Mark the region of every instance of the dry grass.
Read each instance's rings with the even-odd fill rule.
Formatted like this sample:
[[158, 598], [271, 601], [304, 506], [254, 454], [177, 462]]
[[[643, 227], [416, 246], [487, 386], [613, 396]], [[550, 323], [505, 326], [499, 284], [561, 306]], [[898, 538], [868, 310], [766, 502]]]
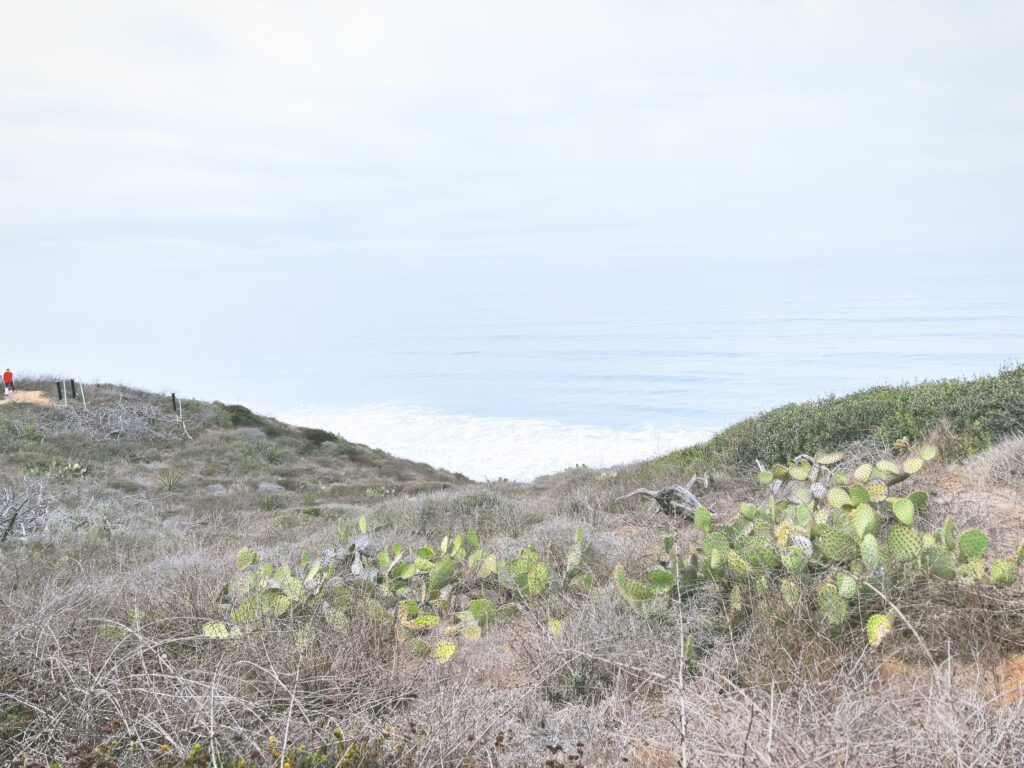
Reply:
[[[570, 471], [529, 486], [505, 483], [436, 488], [450, 479], [393, 461], [353, 462], [342, 451], [286, 431], [273, 438], [258, 426], [216, 425], [217, 409], [193, 403], [192, 441], [137, 402], [111, 391], [97, 408], [133, 408], [140, 429], [97, 437], [107, 420], [80, 421], [13, 403], [0, 417], [0, 485], [48, 499], [35, 527], [11, 538], [0, 554], [0, 762], [72, 765], [224, 765], [238, 758], [254, 765], [311, 764], [318, 747], [331, 767], [354, 744], [348, 765], [495, 766], [1016, 766], [1023, 763], [1024, 597], [1019, 587], [996, 592], [921, 589], [892, 595], [937, 662], [930, 666], [911, 634], [900, 628], [882, 654], [866, 652], [858, 631], [827, 631], [807, 617], [781, 625], [764, 617], [735, 628], [722, 619], [722, 595], [711, 585], [687, 601], [644, 612], [627, 606], [606, 583], [615, 562], [642, 573], [669, 532], [688, 542], [695, 532], [639, 501], [614, 502], [637, 484], [636, 470]], [[216, 601], [239, 546], [255, 546], [271, 559], [297, 562], [301, 551], [319, 552], [332, 545], [334, 522], [366, 513], [374, 523], [373, 545], [435, 543], [449, 533], [474, 527], [490, 548], [507, 553], [533, 543], [555, 570], [563, 569], [576, 526], [585, 529], [595, 589], [557, 588], [441, 666], [412, 656], [396, 642], [392, 627], [353, 611], [344, 630], [305, 635], [309, 617], [286, 618], [228, 643], [202, 638], [202, 622], [219, 616]], [[1020, 538], [1024, 525], [1000, 503], [1020, 503], [1020, 438], [1005, 442], [959, 466], [930, 468], [912, 482], [934, 491], [931, 515], [996, 525], [1003, 549]], [[744, 471], [719, 470], [700, 494], [721, 516], [760, 491]], [[284, 490], [270, 492], [285, 506], [260, 504], [259, 482], [277, 482]], [[83, 476], [49, 467], [76, 457], [90, 466]], [[366, 496], [366, 488], [397, 488], [385, 498]], [[499, 601], [500, 586], [484, 582], [477, 586]], [[877, 446], [853, 445], [850, 454], [871, 455]], [[559, 637], [548, 631], [551, 618], [564, 623]]]

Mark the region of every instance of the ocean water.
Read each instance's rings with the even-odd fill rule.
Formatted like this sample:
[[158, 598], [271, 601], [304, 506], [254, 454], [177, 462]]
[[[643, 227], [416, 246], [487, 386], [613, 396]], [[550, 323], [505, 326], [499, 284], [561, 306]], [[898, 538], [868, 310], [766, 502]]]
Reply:
[[1024, 262], [1011, 256], [939, 260], [917, 257], [746, 258], [732, 262], [630, 256], [617, 246], [601, 256], [546, 258], [460, 255], [418, 259], [392, 257], [331, 259], [317, 255], [161, 268], [123, 278], [128, 281], [88, 313], [59, 314], [73, 306], [88, 263], [72, 262], [56, 285], [53, 306], [58, 328], [31, 335], [35, 322], [5, 336], [5, 365], [21, 370], [59, 371], [82, 380], [118, 381], [188, 397], [240, 403], [291, 422], [335, 430], [348, 439], [475, 477], [526, 480], [578, 464], [600, 467], [647, 458], [693, 443], [740, 419], [777, 405], [876, 385], [988, 374], [1024, 361]]
[[578, 464], [601, 467], [655, 456], [704, 438], [732, 422], [777, 405], [880, 384], [987, 374], [1024, 360], [1024, 276], [1018, 266], [989, 272], [949, 264], [944, 270], [900, 269], [900, 264], [824, 272], [805, 262], [728, 278], [720, 271], [675, 286], [645, 279], [609, 281], [604, 273], [569, 295], [543, 287], [485, 291], [471, 296], [442, 292], [430, 299], [400, 291], [374, 326], [361, 333], [354, 329], [268, 357], [264, 362], [272, 385], [247, 397], [268, 412], [292, 422], [329, 428], [350, 439], [482, 479], [529, 479]]

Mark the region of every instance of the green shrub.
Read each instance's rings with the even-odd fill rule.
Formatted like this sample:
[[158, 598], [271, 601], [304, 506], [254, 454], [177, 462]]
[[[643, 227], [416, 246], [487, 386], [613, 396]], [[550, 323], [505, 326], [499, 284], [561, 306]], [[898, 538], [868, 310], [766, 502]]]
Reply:
[[642, 473], [649, 476], [668, 471], [686, 474], [734, 465], [751, 465], [758, 460], [777, 463], [799, 454], [814, 454], [831, 446], [869, 439], [888, 446], [903, 437], [919, 441], [942, 424], [948, 424], [953, 436], [947, 452], [956, 459], [987, 448], [999, 438], [1024, 430], [1024, 366], [1004, 370], [997, 375], [970, 380], [950, 379], [912, 385], [875, 387], [842, 397], [828, 397], [817, 401], [783, 406], [734, 424], [704, 443], [673, 452], [646, 465]]
[[300, 433], [303, 438], [314, 445], [319, 446], [326, 442], [333, 442], [338, 439], [337, 435], [325, 430], [316, 428], [300, 428]]
[[256, 414], [244, 406], [237, 404], [226, 405], [219, 403], [215, 403], [219, 408], [219, 412], [213, 421], [216, 425], [228, 428], [249, 427], [256, 427], [260, 429], [270, 438], [275, 438], [283, 435], [283, 430], [269, 419]]
[[264, 511], [274, 511], [279, 509], [283, 509], [286, 505], [283, 499], [276, 495], [272, 494], [266, 494], [268, 495], [261, 496], [257, 502], [260, 509]]

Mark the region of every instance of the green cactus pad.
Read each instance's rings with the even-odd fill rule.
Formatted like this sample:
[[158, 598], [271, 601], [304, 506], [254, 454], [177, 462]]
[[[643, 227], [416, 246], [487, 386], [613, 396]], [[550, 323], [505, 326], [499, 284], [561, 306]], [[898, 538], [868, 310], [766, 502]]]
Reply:
[[838, 509], [847, 506], [852, 506], [853, 504], [850, 494], [846, 490], [839, 488], [832, 488], [827, 493], [827, 499], [830, 506]]
[[759, 516], [760, 512], [759, 508], [753, 504], [749, 503], [743, 503], [740, 508], [740, 514], [746, 519], [751, 521], [755, 519]]
[[920, 471], [924, 466], [924, 460], [918, 457], [912, 457], [903, 461], [902, 466], [903, 472], [910, 474], [914, 474]]
[[707, 534], [711, 532], [713, 523], [710, 511], [704, 507], [699, 507], [694, 514], [694, 523], [697, 528]]
[[843, 460], [843, 454], [838, 452], [821, 452], [816, 457], [816, 463], [827, 466], [835, 464]]
[[799, 465], [791, 465], [788, 470], [789, 477], [794, 480], [799, 481], [806, 481], [809, 475], [810, 470], [810, 466], [805, 464], [801, 464]]
[[944, 521], [941, 531], [942, 537], [942, 542], [947, 549], [951, 551], [956, 551], [958, 542], [955, 533], [954, 522], [952, 516], [947, 516]]
[[989, 576], [991, 583], [998, 588], [1004, 588], [1012, 585], [1016, 583], [1019, 577], [1019, 571], [1015, 559], [1005, 558], [993, 562], [990, 567]]
[[856, 542], [848, 536], [838, 531], [831, 529], [825, 529], [818, 537], [817, 543], [822, 555], [827, 559], [834, 562], [848, 562], [856, 557], [858, 550]]
[[237, 553], [236, 560], [236, 568], [241, 571], [258, 562], [259, 560], [259, 554], [253, 550], [248, 548], [243, 548]]
[[798, 487], [793, 490], [790, 498], [796, 503], [804, 505], [810, 505], [813, 501], [814, 497], [810, 489], [806, 487]]
[[919, 511], [923, 509], [928, 499], [928, 494], [923, 491], [917, 491], [910, 494], [907, 498], [914, 504], [915, 510]]
[[653, 593], [659, 594], [667, 592], [675, 586], [676, 578], [674, 573], [664, 568], [658, 568], [647, 572], [647, 579], [649, 587]]
[[854, 506], [869, 503], [871, 500], [870, 494], [864, 486], [858, 484], [850, 487], [849, 492], [851, 502]]
[[861, 464], [854, 472], [854, 477], [857, 482], [862, 484], [867, 483], [870, 479], [872, 474], [873, 468], [870, 464]]
[[457, 650], [456, 644], [448, 640], [440, 640], [433, 646], [433, 656], [437, 665], [442, 665], [448, 663], [453, 657]]
[[808, 559], [806, 554], [803, 549], [797, 546], [791, 546], [783, 550], [781, 559], [784, 566], [789, 572], [799, 576], [807, 570]]
[[293, 602], [286, 594], [273, 590], [269, 590], [260, 595], [260, 609], [264, 614], [279, 617], [284, 615], [289, 609]]
[[770, 469], [774, 479], [781, 480], [785, 480], [789, 479], [789, 468], [780, 464], [776, 464]]
[[489, 629], [494, 623], [497, 617], [497, 607], [489, 600], [480, 598], [469, 601], [468, 608], [473, 617], [482, 629]]
[[881, 482], [871, 482], [865, 486], [869, 494], [871, 501], [876, 503], [884, 501], [887, 497], [887, 488], [885, 484]]
[[894, 462], [890, 460], [881, 460], [876, 465], [876, 469], [883, 473], [890, 475], [895, 475], [900, 474], [901, 471], [899, 466]]
[[962, 564], [957, 567], [957, 579], [963, 583], [972, 584], [977, 582], [983, 579], [985, 575], [985, 565], [983, 559], [975, 559]]
[[878, 648], [892, 630], [893, 624], [891, 617], [886, 614], [874, 614], [868, 618], [866, 625], [866, 636], [869, 646], [873, 648]]
[[204, 624], [202, 628], [203, 635], [207, 638], [220, 640], [227, 639], [230, 635], [229, 629], [225, 623], [218, 621], [209, 621]]
[[764, 485], [769, 485], [773, 482], [774, 478], [772, 472], [766, 470], [759, 472], [758, 478], [759, 482]]
[[987, 553], [989, 545], [989, 541], [987, 535], [982, 531], [976, 528], [972, 528], [964, 531], [959, 538], [959, 551], [961, 559], [966, 561], [978, 558], [984, 558]]
[[920, 553], [922, 545], [920, 534], [914, 529], [905, 525], [897, 524], [890, 528], [888, 539], [888, 546], [893, 559], [899, 562], [906, 562], [916, 559]]
[[297, 577], [289, 576], [281, 581], [281, 589], [288, 598], [293, 601], [297, 601], [301, 599], [304, 593], [303, 583]]
[[878, 518], [873, 508], [868, 504], [860, 504], [852, 513], [850, 522], [859, 539], [863, 539], [866, 534], [876, 533], [878, 525]]
[[833, 481], [837, 484], [843, 486], [848, 486], [851, 484], [851, 480], [847, 473], [840, 470], [836, 470], [833, 475]]
[[615, 585], [618, 592], [629, 604], [650, 600], [654, 594], [650, 588], [633, 579], [629, 578], [621, 564], [617, 564], [613, 570], [612, 575], [612, 580]]
[[938, 455], [938, 450], [934, 445], [926, 444], [920, 448], [920, 456], [925, 461], [933, 461]]
[[915, 508], [913, 502], [909, 499], [903, 498], [901, 499], [891, 499], [893, 514], [897, 520], [907, 526], [913, 526]]
[[242, 603], [230, 613], [230, 618], [233, 623], [240, 624], [245, 624], [254, 621], [258, 615], [258, 603], [254, 596], [242, 601]]
[[839, 595], [845, 599], [852, 599], [857, 595], [858, 589], [857, 581], [850, 575], [844, 572], [840, 572], [836, 574], [836, 582]]
[[751, 567], [771, 569], [777, 567], [780, 561], [771, 537], [766, 535], [759, 535], [747, 539], [740, 548], [743, 559], [747, 561]]
[[712, 549], [706, 561], [707, 567], [713, 576], [720, 576], [726, 563], [725, 550], [719, 549]]
[[921, 559], [923, 565], [928, 572], [937, 577], [948, 580], [956, 578], [956, 562], [953, 554], [943, 547], [935, 546], [925, 546], [922, 551]]
[[838, 587], [834, 584], [826, 582], [818, 592], [818, 603], [822, 616], [828, 624], [834, 626], [840, 624], [846, 619], [848, 612], [848, 603], [839, 593]]
[[872, 572], [879, 570], [885, 566], [886, 559], [878, 542], [874, 535], [868, 533], [864, 537], [861, 543], [860, 550], [861, 557], [868, 570]]
[[728, 538], [720, 532], [715, 531], [706, 535], [702, 544], [702, 549], [707, 553], [716, 550], [724, 550], [729, 548], [730, 544]]

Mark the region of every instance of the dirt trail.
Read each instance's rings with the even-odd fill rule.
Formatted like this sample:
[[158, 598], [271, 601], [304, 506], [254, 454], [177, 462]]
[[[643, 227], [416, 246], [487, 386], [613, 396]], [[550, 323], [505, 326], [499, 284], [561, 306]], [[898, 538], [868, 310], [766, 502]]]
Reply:
[[23, 391], [17, 390], [0, 400], [0, 406], [10, 403], [20, 402], [41, 405], [55, 405], [55, 401], [42, 392], [35, 390], [31, 390]]

